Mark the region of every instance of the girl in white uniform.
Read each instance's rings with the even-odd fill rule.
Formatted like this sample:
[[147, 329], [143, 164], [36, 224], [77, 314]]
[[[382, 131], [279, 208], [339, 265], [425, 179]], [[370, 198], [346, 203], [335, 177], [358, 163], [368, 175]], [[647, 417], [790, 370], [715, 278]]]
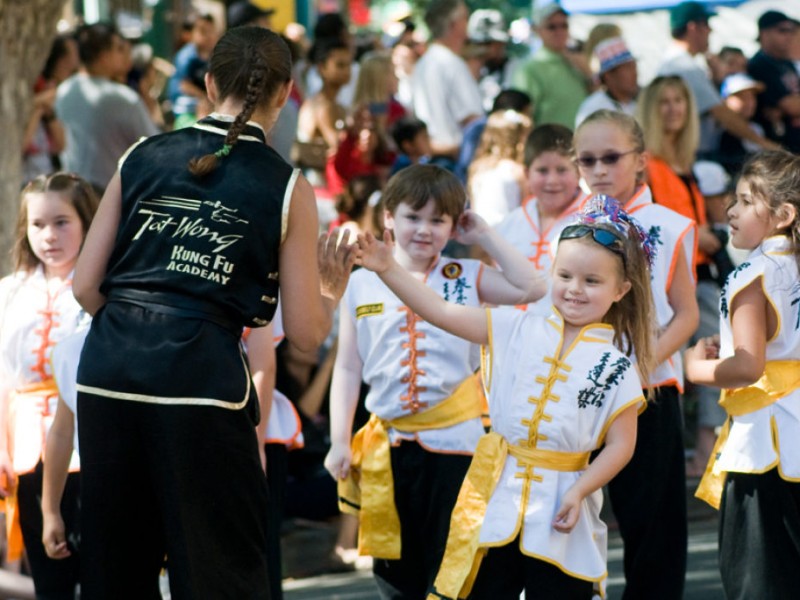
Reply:
[[[41, 176], [32, 181], [23, 191], [17, 226], [14, 256], [16, 272], [0, 280], [0, 455], [0, 474], [3, 480], [1, 493], [7, 497], [7, 518], [9, 534], [9, 559], [20, 558], [22, 541], [27, 550], [37, 594], [51, 598], [73, 598], [78, 576], [77, 553], [70, 560], [56, 563], [48, 559], [41, 541], [42, 514], [38, 499], [41, 494], [42, 472], [45, 439], [54, 415], [58, 396], [49, 362], [52, 346], [76, 329], [86, 316], [72, 295], [72, 272], [85, 235], [99, 202], [90, 185], [75, 175], [57, 172], [49, 177]], [[77, 473], [70, 477], [65, 508], [73, 533], [77, 524]]]
[[[403, 271], [391, 257], [391, 241], [387, 235], [382, 246], [370, 236], [360, 237], [363, 265], [379, 274], [382, 281], [425, 319], [458, 336], [484, 346], [483, 377], [487, 389], [493, 431], [481, 439], [452, 514], [447, 547], [431, 598], [517, 598], [523, 589], [529, 599], [589, 599], [606, 575], [606, 526], [598, 519], [603, 496], [598, 489], [616, 474], [632, 456], [635, 441], [637, 413], [644, 403], [640, 381], [629, 355], [635, 347], [643, 375], [648, 375], [651, 355], [649, 332], [651, 305], [647, 264], [650, 247], [646, 233], [612, 200], [600, 196], [575, 223], [562, 231], [553, 269], [553, 311], [548, 318], [521, 311], [460, 306], [446, 302]], [[589, 453], [602, 447], [590, 465]]]
[[[363, 269], [354, 273], [345, 295], [340, 316], [339, 341], [331, 388], [331, 448], [324, 465], [339, 482], [340, 509], [360, 516], [359, 553], [374, 556], [374, 571], [382, 598], [419, 600], [433, 582], [446, 540], [450, 513], [476, 444], [484, 432], [481, 420], [483, 408], [479, 382], [473, 374], [478, 365], [477, 349], [470, 342], [448, 334], [415, 313], [371, 272]], [[386, 228], [396, 236], [396, 261], [437, 298], [476, 309], [482, 302], [513, 304], [535, 300], [545, 292], [545, 284], [522, 255], [518, 253], [473, 213], [463, 213], [466, 197], [463, 187], [454, 175], [436, 166], [414, 165], [399, 172], [390, 181], [383, 195]], [[447, 241], [457, 232], [460, 243], [479, 244], [503, 268], [502, 272], [475, 260], [454, 260], [440, 255]], [[365, 405], [373, 417], [351, 440], [352, 423], [362, 379], [371, 386]]]
[[720, 339], [706, 338], [686, 352], [687, 378], [696, 383], [726, 388], [720, 403], [729, 415], [697, 494], [714, 506], [720, 508], [720, 567], [726, 597], [732, 600], [755, 598], [793, 598], [800, 589], [800, 386], [800, 198], [800, 158], [785, 152], [769, 152], [753, 157], [744, 167], [728, 214], [734, 247], [751, 251], [745, 262], [729, 275], [720, 300]]
[[654, 343], [656, 366], [642, 384], [654, 392], [655, 399], [639, 417], [635, 456], [608, 486], [610, 500], [624, 544], [625, 600], [681, 600], [683, 596], [688, 540], [682, 415], [679, 396], [683, 389], [680, 350], [697, 328], [699, 317], [693, 280], [696, 231], [694, 222], [665, 207], [654, 203], [648, 186], [643, 183], [645, 164], [643, 133], [634, 118], [619, 112], [600, 110], [586, 118], [575, 132], [575, 153], [581, 175], [594, 194], [606, 194], [619, 200], [627, 211], [637, 219], [654, 239], [658, 251], [651, 273], [652, 292], [655, 310], [651, 330], [656, 332]]

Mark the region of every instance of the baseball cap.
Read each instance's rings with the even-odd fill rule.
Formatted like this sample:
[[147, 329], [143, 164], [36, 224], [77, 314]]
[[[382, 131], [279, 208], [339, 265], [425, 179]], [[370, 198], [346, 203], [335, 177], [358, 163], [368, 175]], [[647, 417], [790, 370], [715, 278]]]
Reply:
[[728, 76], [723, 80], [720, 90], [720, 94], [722, 98], [726, 98], [731, 95], [747, 90], [751, 89], [757, 92], [762, 92], [766, 86], [762, 83], [753, 79], [748, 75], [744, 73], [736, 73]]
[[558, 12], [568, 15], [570, 14], [563, 8], [558, 0], [536, 0], [532, 12], [532, 21], [534, 25], [540, 25], [552, 15]]
[[509, 37], [504, 19], [499, 11], [491, 9], [478, 9], [473, 12], [469, 19], [467, 29], [468, 40], [477, 43], [500, 42], [504, 43], [508, 41]]
[[636, 60], [631, 53], [624, 40], [620, 37], [617, 37], [604, 40], [598, 44], [594, 51], [594, 59], [593, 63], [597, 65], [596, 68], [598, 75], [602, 75], [607, 72], [625, 63], [632, 62]]
[[800, 25], [800, 21], [794, 19], [779, 11], [769, 10], [762, 14], [758, 21], [758, 30], [762, 31], [766, 29], [770, 29], [782, 23], [787, 22], [794, 24], [795, 26]]
[[730, 189], [731, 178], [720, 164], [712, 161], [696, 161], [693, 167], [693, 172], [698, 184], [701, 193], [705, 196], [712, 196], [727, 193]]
[[261, 8], [247, 0], [241, 0], [230, 5], [227, 12], [227, 22], [228, 28], [244, 25], [261, 17], [269, 16], [275, 13], [275, 9], [269, 8]]
[[709, 9], [705, 4], [698, 2], [681, 2], [673, 7], [670, 11], [670, 24], [671, 30], [681, 29], [691, 22], [699, 22], [708, 21], [712, 16], [716, 16], [717, 13]]

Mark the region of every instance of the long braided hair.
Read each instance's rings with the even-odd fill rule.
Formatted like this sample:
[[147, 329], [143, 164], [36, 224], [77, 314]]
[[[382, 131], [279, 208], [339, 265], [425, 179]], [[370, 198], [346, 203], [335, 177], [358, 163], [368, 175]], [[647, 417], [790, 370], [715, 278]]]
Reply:
[[275, 32], [259, 27], [238, 27], [230, 30], [220, 39], [213, 52], [209, 65], [209, 72], [216, 85], [219, 102], [229, 97], [243, 100], [242, 110], [235, 118], [225, 138], [222, 148], [213, 153], [191, 159], [188, 168], [194, 176], [203, 177], [217, 168], [221, 159], [227, 156], [236, 144], [239, 137], [256, 108], [269, 104], [281, 86], [291, 79], [291, 56], [288, 46]]

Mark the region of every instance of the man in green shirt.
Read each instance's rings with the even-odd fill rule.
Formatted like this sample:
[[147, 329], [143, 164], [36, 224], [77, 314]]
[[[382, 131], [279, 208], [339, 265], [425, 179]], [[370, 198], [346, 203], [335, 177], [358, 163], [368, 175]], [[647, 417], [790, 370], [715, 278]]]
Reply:
[[586, 60], [580, 54], [568, 51], [569, 33], [568, 14], [557, 1], [540, 0], [534, 9], [534, 29], [543, 44], [533, 55], [516, 70], [512, 77], [513, 87], [529, 94], [533, 101], [535, 126], [550, 123], [556, 123], [572, 129], [578, 109], [590, 90], [591, 84], [591, 72]]

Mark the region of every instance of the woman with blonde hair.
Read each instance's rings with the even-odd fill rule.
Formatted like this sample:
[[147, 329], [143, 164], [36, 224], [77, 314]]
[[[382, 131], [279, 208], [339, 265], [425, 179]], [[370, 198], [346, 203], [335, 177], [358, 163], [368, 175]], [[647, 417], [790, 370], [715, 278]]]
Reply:
[[398, 79], [395, 73], [391, 56], [384, 52], [375, 51], [368, 53], [362, 58], [353, 100], [353, 108], [364, 107], [368, 109], [385, 130], [400, 118], [406, 115], [406, 110], [395, 98], [398, 88]]
[[[695, 221], [698, 228], [697, 246], [695, 258], [697, 288], [696, 295], [700, 312], [700, 324], [691, 341], [719, 333], [718, 310], [720, 289], [715, 277], [712, 256], [722, 248], [722, 244], [709, 225], [704, 198], [692, 173], [699, 141], [699, 119], [693, 95], [684, 80], [676, 75], [656, 78], [640, 95], [637, 117], [644, 131], [645, 142], [649, 155], [647, 169], [648, 182], [655, 202], [666, 206]], [[715, 443], [715, 428], [724, 422], [725, 414], [718, 406], [719, 389], [702, 386], [687, 388], [687, 406], [695, 405], [697, 412], [697, 434], [694, 461], [687, 466], [688, 475], [699, 475]]]

